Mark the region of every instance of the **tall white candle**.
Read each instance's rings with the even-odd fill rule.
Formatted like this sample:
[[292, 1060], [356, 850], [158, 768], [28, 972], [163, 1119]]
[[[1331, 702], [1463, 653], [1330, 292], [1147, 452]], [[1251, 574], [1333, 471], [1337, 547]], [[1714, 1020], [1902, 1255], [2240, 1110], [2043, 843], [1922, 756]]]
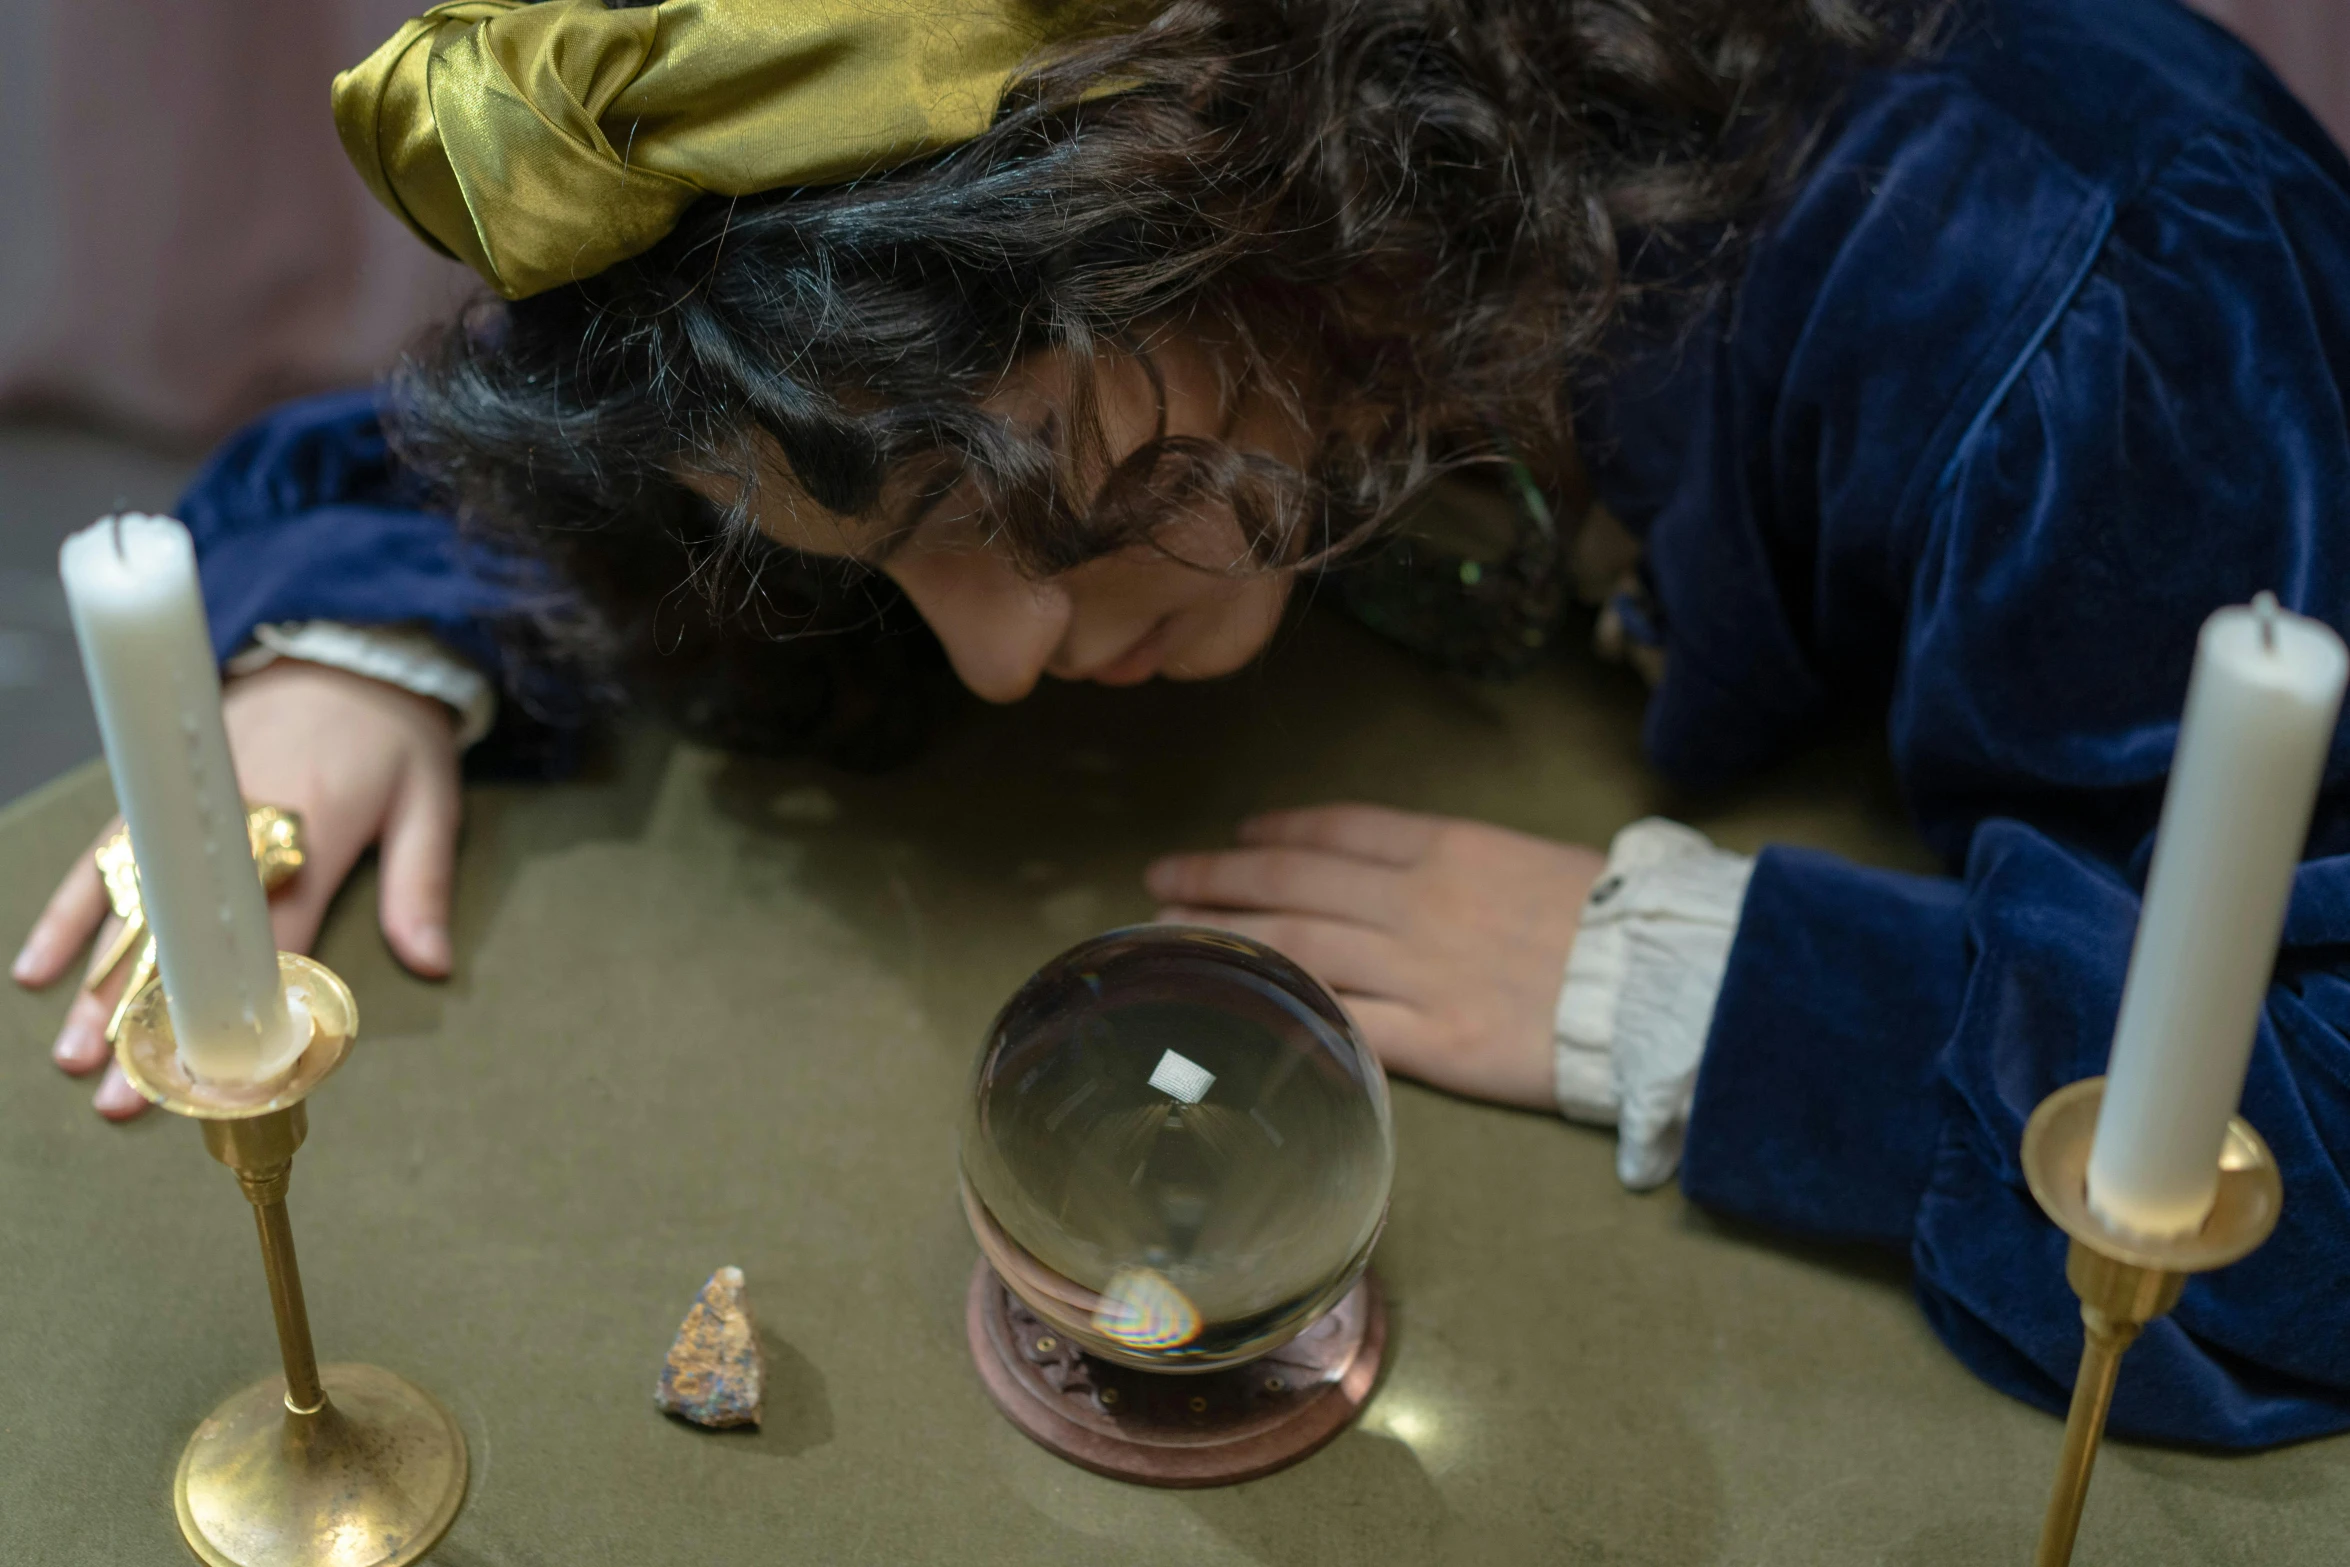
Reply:
[[2125, 988], [2087, 1175], [2092, 1210], [2122, 1230], [2157, 1239], [2189, 1234], [2201, 1226], [2214, 1201], [2226, 1124], [2238, 1105], [2293, 881], [2350, 669], [2342, 639], [2321, 623], [2279, 609], [2266, 593], [2251, 607], [2221, 609], [2202, 628]]
[[287, 1015], [263, 891], [256, 871], [222, 718], [220, 692], [188, 531], [172, 518], [130, 515], [103, 520], [65, 541], [59, 564], [114, 784], [139, 870], [142, 899], [182, 1060], [193, 1075], [212, 1082], [247, 1083], [274, 1077], [297, 1057], [305, 1041]]

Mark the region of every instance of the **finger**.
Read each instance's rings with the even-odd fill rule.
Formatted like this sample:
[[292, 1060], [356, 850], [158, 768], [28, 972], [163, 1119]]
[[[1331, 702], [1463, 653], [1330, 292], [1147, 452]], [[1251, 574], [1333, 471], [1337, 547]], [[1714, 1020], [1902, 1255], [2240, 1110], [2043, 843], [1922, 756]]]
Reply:
[[82, 1076], [109, 1062], [112, 1052], [104, 1033], [123, 979], [119, 974], [99, 993], [83, 992], [74, 997], [52, 1050], [53, 1060], [69, 1075]]
[[1375, 925], [1383, 922], [1400, 899], [1401, 877], [1395, 869], [1343, 855], [1307, 849], [1255, 848], [1164, 857], [1149, 867], [1144, 879], [1151, 894], [1165, 902], [1233, 909], [1313, 913]]
[[110, 1120], [121, 1121], [135, 1117], [147, 1108], [147, 1101], [132, 1087], [118, 1064], [110, 1065], [94, 1096], [93, 1103], [99, 1114]]
[[273, 938], [281, 950], [302, 953], [311, 951], [333, 899], [368, 844], [368, 829], [352, 826], [352, 812], [310, 808], [303, 811], [306, 826], [303, 864], [290, 880], [271, 894], [270, 906]]
[[321, 874], [316, 860], [310, 860], [291, 882], [271, 895], [269, 907], [273, 941], [282, 952], [308, 953], [314, 945], [328, 905], [342, 877]]
[[51, 984], [66, 972], [73, 958], [109, 911], [104, 885], [95, 865], [94, 851], [79, 858], [53, 894], [12, 965], [12, 976], [21, 984], [34, 988]]
[[1161, 922], [1197, 924], [1233, 932], [1257, 940], [1290, 958], [1330, 990], [1404, 1000], [1408, 995], [1408, 955], [1396, 939], [1368, 926], [1307, 916], [1246, 914], [1202, 908], [1173, 907], [1159, 911]]
[[430, 765], [411, 767], [389, 814], [382, 842], [380, 924], [394, 953], [413, 971], [428, 977], [444, 977], [451, 971], [452, 951], [448, 928], [456, 840], [461, 807], [455, 776]]
[[1423, 857], [1444, 819], [1365, 803], [1338, 804], [1266, 813], [1242, 821], [1236, 835], [1245, 846], [1316, 849], [1398, 867], [1414, 865]]

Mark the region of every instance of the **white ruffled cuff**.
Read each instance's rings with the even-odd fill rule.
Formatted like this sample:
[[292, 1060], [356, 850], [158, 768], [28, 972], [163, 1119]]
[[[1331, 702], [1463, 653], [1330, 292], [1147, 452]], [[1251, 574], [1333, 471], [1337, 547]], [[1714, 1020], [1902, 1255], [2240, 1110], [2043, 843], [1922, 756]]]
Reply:
[[248, 674], [284, 657], [314, 663], [369, 677], [446, 704], [458, 717], [457, 742], [461, 750], [484, 738], [494, 723], [497, 709], [495, 689], [479, 670], [419, 628], [392, 625], [358, 626], [330, 620], [263, 624], [254, 629], [253, 642], [227, 660], [226, 671], [234, 675]]
[[1618, 1178], [1635, 1191], [1665, 1184], [1677, 1170], [1696, 1077], [1753, 867], [1752, 858], [1716, 848], [1702, 833], [1659, 817], [1626, 826], [1613, 840], [1604, 872], [1592, 889], [1566, 969], [1554, 1021], [1554, 1084], [1559, 1110], [1570, 1119], [1618, 1128]]

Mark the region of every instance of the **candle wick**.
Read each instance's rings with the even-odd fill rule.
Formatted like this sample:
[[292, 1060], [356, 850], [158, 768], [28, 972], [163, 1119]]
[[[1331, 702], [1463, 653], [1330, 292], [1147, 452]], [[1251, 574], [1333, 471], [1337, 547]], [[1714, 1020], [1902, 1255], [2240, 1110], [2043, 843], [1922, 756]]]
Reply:
[[111, 526], [111, 537], [118, 559], [127, 562], [127, 553], [123, 540], [123, 514], [117, 510], [109, 519]]
[[2263, 590], [2255, 595], [2252, 605], [2258, 624], [2264, 651], [2272, 653], [2276, 651], [2277, 641], [2277, 626], [2280, 610], [2278, 601], [2273, 592]]

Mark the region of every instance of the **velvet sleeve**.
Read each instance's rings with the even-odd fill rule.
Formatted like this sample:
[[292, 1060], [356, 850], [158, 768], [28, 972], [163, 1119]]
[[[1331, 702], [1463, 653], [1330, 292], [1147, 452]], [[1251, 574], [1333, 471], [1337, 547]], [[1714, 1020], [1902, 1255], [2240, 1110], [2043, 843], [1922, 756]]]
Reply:
[[379, 422], [374, 392], [354, 390], [301, 400], [275, 408], [231, 437], [205, 464], [180, 502], [179, 516], [193, 532], [217, 656], [225, 660], [263, 623], [324, 619], [363, 625], [401, 623], [420, 625], [496, 679], [503, 660], [492, 622], [514, 608], [515, 590], [490, 561], [463, 545], [450, 519], [432, 510], [393, 461]]
[[[1785, 848], [1764, 854], [1753, 876], [1696, 1089], [1683, 1186], [1703, 1204], [1785, 1229], [1907, 1248], [1923, 1308], [1945, 1342], [1988, 1382], [2045, 1408], [2061, 1409], [2082, 1342], [2076, 1301], [2063, 1281], [2064, 1237], [2037, 1212], [2016, 1163], [2024, 1118], [2057, 1085], [2103, 1070], [2198, 624], [2212, 609], [2265, 588], [2341, 630], [2350, 624], [2350, 433], [2341, 378], [2350, 368], [2350, 205], [2342, 169], [2271, 140], [2220, 132], [2185, 146], [2142, 195], [2114, 209], [2098, 253], [1922, 478], [1916, 512], [1842, 510], [1823, 517], [1824, 549], [1886, 562], [1899, 608], [1889, 727], [1894, 759], [1919, 824], [1957, 872], [1941, 878], [1895, 875]], [[2337, 734], [2242, 1104], [2282, 1160], [2287, 1201], [2280, 1231], [2245, 1263], [2191, 1281], [2177, 1310], [2150, 1328], [2121, 1377], [2112, 1426], [2127, 1435], [2239, 1448], [2350, 1429], [2350, 873], [2350, 744]]]
[[417, 626], [482, 671], [502, 693], [496, 726], [465, 755], [469, 775], [534, 778], [568, 774], [578, 763], [587, 702], [567, 674], [543, 661], [518, 668], [498, 627], [536, 606], [544, 576], [467, 541], [394, 460], [381, 426], [375, 392], [359, 389], [282, 404], [233, 435], [205, 462], [181, 500], [178, 515], [192, 532], [217, 658], [228, 660], [265, 624], [322, 620], [362, 626]]

